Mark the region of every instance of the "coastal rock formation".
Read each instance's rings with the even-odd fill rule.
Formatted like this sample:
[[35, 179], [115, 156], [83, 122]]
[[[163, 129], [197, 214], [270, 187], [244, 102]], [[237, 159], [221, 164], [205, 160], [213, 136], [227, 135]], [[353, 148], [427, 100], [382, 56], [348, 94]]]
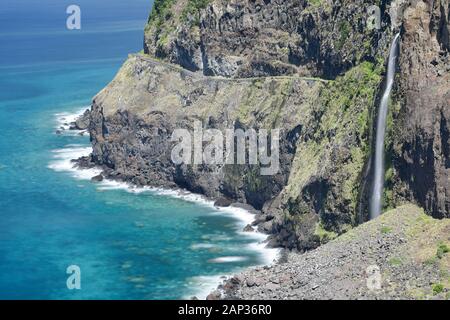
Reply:
[[[222, 196], [250, 205], [263, 212], [258, 219], [264, 231], [274, 234], [273, 242], [288, 247], [304, 250], [316, 246], [326, 234], [321, 223], [338, 234], [357, 222], [357, 205], [361, 174], [369, 155], [368, 135], [372, 104], [380, 79], [381, 68], [369, 63], [363, 63], [332, 82], [295, 76], [270, 77], [243, 79], [229, 79], [209, 77], [154, 60], [147, 56], [137, 55], [129, 58], [113, 81], [94, 100], [91, 112], [90, 132], [93, 145], [92, 162], [104, 166], [106, 177], [129, 181], [135, 184], [170, 187], [182, 187], [215, 199]], [[171, 140], [172, 131], [180, 128], [192, 130], [196, 120], [200, 120], [204, 129], [280, 129], [280, 146], [279, 171], [274, 175], [261, 175], [262, 165], [173, 165], [171, 155], [175, 142]], [[298, 219], [304, 219], [303, 231], [293, 234], [291, 229], [297, 226]], [[358, 87], [362, 83], [368, 84], [364, 88]], [[350, 96], [357, 102], [351, 103]]]
[[[80, 164], [104, 166], [104, 177], [124, 180], [139, 185], [180, 187], [214, 198], [223, 198], [251, 205], [259, 211], [255, 223], [261, 231], [271, 234], [270, 244], [300, 251], [309, 250], [331, 240], [367, 219], [367, 196], [370, 192], [372, 139], [376, 107], [383, 84], [386, 57], [394, 32], [401, 31], [401, 55], [388, 126], [385, 207], [395, 207], [405, 202], [416, 202], [429, 214], [440, 218], [449, 216], [450, 151], [449, 140], [449, 1], [380, 1], [380, 29], [368, 28], [370, 1], [294, 0], [285, 1], [271, 0], [238, 1], [212, 0], [157, 0], [145, 31], [144, 52], [129, 57], [113, 81], [95, 97], [89, 115], [89, 130], [93, 146], [91, 158], [81, 160]], [[170, 140], [175, 129], [194, 129], [197, 120], [202, 129], [280, 130], [279, 169], [275, 175], [261, 175], [262, 165], [175, 165], [170, 156], [176, 142]]]
[[91, 111], [87, 110], [74, 122], [74, 128], [77, 130], [87, 130], [89, 126], [90, 122], [90, 112]]

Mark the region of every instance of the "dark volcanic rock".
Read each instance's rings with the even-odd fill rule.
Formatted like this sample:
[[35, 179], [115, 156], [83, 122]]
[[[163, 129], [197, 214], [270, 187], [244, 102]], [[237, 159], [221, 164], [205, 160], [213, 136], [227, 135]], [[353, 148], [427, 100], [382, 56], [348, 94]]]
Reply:
[[103, 175], [100, 174], [100, 175], [95, 176], [90, 179], [95, 182], [99, 182], [103, 181], [104, 178]]
[[[393, 125], [395, 129], [392, 134], [392, 159], [395, 170], [395, 176], [392, 181], [394, 194], [394, 205], [405, 199], [416, 202], [434, 216], [439, 218], [450, 217], [450, 65], [449, 32], [450, 28], [449, 15], [450, 9], [448, 0], [416, 2], [405, 10], [400, 58], [400, 72], [397, 95], [400, 102], [400, 108]], [[447, 70], [444, 74], [441, 70]]]
[[206, 300], [220, 300], [221, 296], [221, 293], [219, 291], [215, 291], [211, 293], [206, 297]]
[[[187, 2], [176, 1], [166, 9], [159, 12], [153, 12], [145, 33], [145, 53], [178, 64], [191, 71], [201, 71], [207, 76], [248, 77], [295, 74], [333, 78], [375, 54], [375, 50], [383, 50], [383, 47], [372, 47], [371, 44], [386, 41], [386, 29], [371, 33], [367, 28], [367, 9], [375, 3], [369, 0], [353, 1], [329, 1], [318, 4], [306, 0], [248, 1], [233, 1], [215, 0], [210, 2], [198, 13], [194, 11], [187, 14], [187, 19], [182, 19], [183, 13], [190, 10], [184, 7]], [[383, 24], [389, 18], [382, 11]], [[383, 7], [389, 1], [381, 1]], [[164, 13], [170, 11], [170, 16]]]
[[219, 207], [229, 207], [233, 202], [233, 201], [229, 199], [224, 197], [220, 197], [219, 199], [215, 201], [214, 206]]
[[[95, 98], [90, 111], [77, 127], [88, 127], [93, 147], [92, 156], [79, 161], [80, 166], [101, 165], [105, 177], [127, 181], [140, 186], [179, 187], [217, 199], [223, 197], [255, 208], [258, 230], [271, 234], [270, 244], [300, 251], [311, 250], [331, 240], [367, 219], [367, 199], [370, 182], [371, 139], [376, 111], [377, 96], [381, 92], [389, 46], [395, 31], [401, 30], [399, 70], [388, 123], [385, 207], [394, 207], [406, 201], [416, 202], [436, 217], [448, 217], [450, 196], [449, 63], [449, 0], [381, 1], [381, 30], [367, 30], [367, 8], [374, 1], [326, 1], [318, 5], [309, 1], [231, 1], [213, 0], [195, 12], [184, 12], [186, 2], [174, 1], [153, 14], [145, 33], [145, 54], [130, 56], [112, 82]], [[177, 128], [192, 133], [197, 120], [203, 130], [280, 130], [279, 149], [279, 170], [270, 176], [261, 174], [264, 164], [248, 165], [173, 163], [172, 152], [177, 142], [171, 138]]]
[[86, 169], [90, 169], [95, 167], [96, 165], [96, 163], [91, 160], [93, 159], [89, 156], [87, 157], [82, 157], [73, 161], [79, 168]]
[[89, 126], [90, 122], [90, 110], [87, 110], [74, 122], [73, 129], [78, 130], [87, 130]]

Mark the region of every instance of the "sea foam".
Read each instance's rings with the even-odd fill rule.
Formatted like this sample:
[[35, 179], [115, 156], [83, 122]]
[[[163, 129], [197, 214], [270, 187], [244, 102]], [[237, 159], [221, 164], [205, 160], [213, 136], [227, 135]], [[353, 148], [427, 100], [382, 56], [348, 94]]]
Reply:
[[72, 113], [68, 112], [63, 112], [55, 114], [56, 120], [56, 124], [55, 129], [60, 131], [66, 135], [71, 135], [71, 136], [83, 134], [86, 131], [78, 130], [70, 130], [71, 124], [75, 122], [88, 108], [90, 107], [86, 106]]
[[[137, 194], [142, 193], [150, 193], [156, 195], [171, 197], [194, 203], [211, 208], [211, 214], [223, 215], [231, 217], [236, 223], [236, 233], [250, 238], [255, 241], [247, 245], [247, 249], [258, 253], [262, 259], [260, 265], [269, 265], [274, 263], [279, 257], [280, 253], [280, 249], [272, 248], [267, 248], [265, 242], [268, 236], [258, 232], [244, 232], [243, 228], [254, 221], [254, 214], [243, 208], [233, 206], [227, 207], [216, 207], [213, 201], [202, 195], [192, 193], [188, 191], [180, 189], [167, 189], [144, 186], [145, 187], [138, 187], [126, 182], [106, 179], [96, 183], [99, 191], [118, 190], [118, 189]], [[79, 144], [68, 144], [64, 148], [53, 150], [53, 159], [47, 167], [58, 172], [69, 172], [73, 178], [80, 180], [89, 180], [102, 173], [102, 169], [98, 168], [79, 168], [72, 160], [87, 156], [92, 152], [92, 147], [87, 145]], [[231, 276], [231, 274], [226, 275], [213, 275], [193, 277], [187, 279], [188, 283], [192, 284], [194, 288], [186, 298], [193, 296], [203, 299], [220, 285], [224, 279]], [[73, 135], [80, 132], [76, 130], [69, 130], [69, 125], [82, 115], [86, 108], [84, 108], [74, 113], [59, 113], [55, 115], [57, 120], [57, 128], [65, 127], [63, 135]], [[209, 260], [210, 263], [227, 263], [244, 261], [248, 257], [232, 256], [226, 256]], [[209, 245], [203, 244], [193, 244], [190, 248], [198, 250], [202, 248], [207, 249]], [[243, 269], [235, 269], [233, 274], [240, 272]]]

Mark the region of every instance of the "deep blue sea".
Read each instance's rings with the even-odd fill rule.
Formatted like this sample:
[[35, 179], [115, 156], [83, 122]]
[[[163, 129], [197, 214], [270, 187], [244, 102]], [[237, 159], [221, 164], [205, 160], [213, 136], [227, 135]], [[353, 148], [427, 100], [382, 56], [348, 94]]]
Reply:
[[[255, 243], [263, 237], [241, 233], [242, 227], [253, 217], [237, 210], [217, 210], [210, 203], [196, 199], [193, 195], [181, 195], [155, 190], [137, 190], [114, 182], [91, 183], [89, 173], [72, 170], [69, 160], [89, 151], [89, 138], [73, 134], [56, 135], [54, 131], [75, 113], [89, 106], [92, 97], [111, 80], [128, 54], [142, 50], [143, 29], [152, 5], [152, 0], [40, 0], [2, 0], [0, 13], [0, 299], [175, 299], [204, 294], [216, 285], [221, 275], [229, 275], [244, 267], [267, 263], [273, 251], [263, 250]], [[66, 30], [66, 7], [75, 3], [81, 7], [81, 30]], [[68, 290], [66, 268], [75, 264], [81, 269], [81, 290]]]

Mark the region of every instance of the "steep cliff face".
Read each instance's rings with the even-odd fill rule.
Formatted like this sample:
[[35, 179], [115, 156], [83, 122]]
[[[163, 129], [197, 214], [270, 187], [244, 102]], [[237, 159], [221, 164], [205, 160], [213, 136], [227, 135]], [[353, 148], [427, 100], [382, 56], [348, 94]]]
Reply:
[[157, 57], [180, 65], [192, 71], [200, 70], [206, 75], [218, 75], [228, 77], [244, 77], [295, 74], [333, 78], [361, 62], [384, 52], [384, 46], [378, 46], [379, 41], [386, 41], [390, 34], [371, 31], [367, 24], [368, 17], [367, 10], [375, 2], [369, 1], [293, 0], [289, 1], [277, 0], [183, 0], [179, 1], [165, 0], [157, 0], [145, 33], [145, 52]]
[[[316, 231], [325, 228], [339, 233], [357, 223], [357, 206], [363, 168], [369, 156], [369, 130], [371, 107], [380, 79], [381, 68], [365, 62], [332, 82], [316, 79], [292, 76], [234, 79], [208, 77], [140, 55], [129, 58], [110, 85], [95, 98], [92, 108], [90, 129], [93, 148], [92, 161], [105, 167], [105, 175], [143, 185], [173, 187], [178, 186], [216, 198], [222, 196], [251, 205], [263, 212], [258, 221], [264, 231], [275, 234], [274, 243], [292, 248], [307, 249], [317, 245], [322, 237]], [[280, 170], [274, 175], [261, 175], [261, 165], [175, 165], [170, 158], [175, 142], [170, 140], [174, 129], [193, 129], [196, 120], [200, 120], [204, 129], [264, 129], [280, 129]], [[324, 226], [320, 224], [320, 213]]]
[[[367, 9], [372, 3], [368, 1], [246, 1], [158, 0], [145, 31], [145, 53], [131, 56], [111, 83], [95, 97], [91, 111], [90, 131], [94, 151], [89, 161], [104, 167], [106, 176], [143, 185], [181, 187], [215, 198], [222, 197], [249, 204], [261, 211], [255, 223], [261, 230], [272, 234], [271, 245], [301, 250], [311, 249], [367, 219], [367, 197], [370, 183], [371, 133], [376, 112], [377, 94], [382, 90], [384, 63], [392, 37], [391, 24], [402, 31], [400, 70], [391, 109], [387, 147], [386, 206], [395, 206], [405, 201], [415, 201], [436, 217], [449, 216], [449, 149], [448, 0], [409, 3], [405, 1], [381, 2], [382, 30], [367, 28]], [[170, 137], [175, 129], [193, 129], [196, 119], [204, 129], [245, 129], [280, 129], [280, 170], [274, 175], [261, 175], [261, 165], [175, 165], [170, 157], [175, 143]]]
[[[304, 79], [297, 77], [270, 77], [266, 78], [233, 80], [208, 77], [154, 60], [147, 56], [137, 55], [127, 61], [111, 84], [95, 98], [92, 113], [91, 133], [94, 147], [93, 157], [96, 163], [104, 164], [112, 170], [109, 174], [142, 185], [167, 186], [172, 187], [177, 185], [213, 198], [221, 195], [250, 204], [258, 209], [281, 190], [287, 182], [299, 132], [299, 126], [312, 116], [313, 104], [326, 83], [318, 79]], [[203, 129], [218, 129], [222, 132], [229, 128], [238, 129], [283, 128], [280, 139], [280, 170], [274, 176], [261, 176], [259, 166], [233, 165], [175, 165], [171, 159], [171, 153], [176, 142], [170, 140], [174, 129], [187, 129], [193, 134], [195, 121], [200, 121]]]
[[404, 17], [400, 64], [400, 74], [398, 78], [398, 97], [400, 109], [393, 123], [392, 135], [393, 139], [392, 150], [392, 162], [394, 170], [393, 185], [393, 204], [398, 203], [400, 199], [408, 199], [416, 202], [434, 216], [439, 218], [450, 217], [450, 155], [449, 151], [450, 143], [449, 137], [450, 121], [450, 72], [449, 49], [449, 1], [441, 0], [437, 1], [415, 1], [405, 10]]

